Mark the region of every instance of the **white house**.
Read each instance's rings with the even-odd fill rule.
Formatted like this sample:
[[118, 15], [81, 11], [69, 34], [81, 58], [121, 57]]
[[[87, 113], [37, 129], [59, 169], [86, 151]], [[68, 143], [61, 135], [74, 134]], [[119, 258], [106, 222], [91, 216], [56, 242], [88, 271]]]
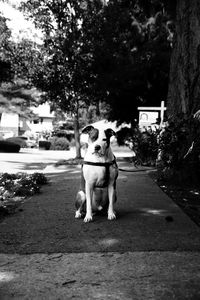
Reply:
[[3, 112], [1, 116], [0, 125], [0, 138], [8, 138], [13, 136], [17, 136], [18, 134], [19, 119], [19, 115], [15, 113], [7, 113]]
[[40, 105], [37, 107], [33, 107], [31, 108], [36, 117], [32, 120], [31, 121], [27, 120], [27, 125], [30, 129], [30, 131], [34, 134], [39, 134], [46, 131], [48, 132], [53, 130], [53, 126], [54, 112], [51, 112], [50, 109], [50, 105], [47, 103], [43, 103], [45, 104]]
[[24, 118], [15, 113], [7, 113], [3, 112], [1, 117], [0, 124], [0, 137], [6, 138], [14, 136], [25, 135], [36, 135], [40, 136], [43, 132], [48, 132], [53, 130], [53, 126], [54, 112], [50, 112], [50, 105], [47, 103], [40, 105], [37, 107], [33, 107], [31, 108], [34, 114], [35, 114], [35, 118], [31, 120]]

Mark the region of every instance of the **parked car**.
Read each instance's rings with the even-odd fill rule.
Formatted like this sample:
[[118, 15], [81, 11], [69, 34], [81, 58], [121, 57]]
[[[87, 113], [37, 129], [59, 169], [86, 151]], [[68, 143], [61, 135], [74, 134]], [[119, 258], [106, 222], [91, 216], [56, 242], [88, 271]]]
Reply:
[[22, 144], [24, 145], [20, 147], [35, 148], [39, 147], [38, 146], [38, 144], [36, 140], [29, 138], [25, 136], [16, 136], [18, 137], [14, 137], [10, 139], [18, 139], [26, 143], [24, 144]]
[[22, 148], [26, 147], [26, 140], [25, 140], [20, 137], [11, 137], [4, 140], [10, 142], [11, 142], [18, 145]]
[[12, 152], [17, 153], [20, 151], [20, 147], [21, 148], [19, 143], [17, 143], [7, 140], [0, 140], [0, 152]]

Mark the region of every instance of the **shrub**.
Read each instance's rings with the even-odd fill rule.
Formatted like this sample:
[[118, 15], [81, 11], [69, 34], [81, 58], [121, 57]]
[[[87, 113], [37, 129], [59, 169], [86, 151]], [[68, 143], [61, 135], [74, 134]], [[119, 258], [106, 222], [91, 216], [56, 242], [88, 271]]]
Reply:
[[33, 181], [34, 182], [38, 185], [40, 185], [47, 184], [47, 180], [46, 176], [42, 173], [38, 173], [36, 172], [34, 173], [30, 176]]
[[10, 141], [4, 140], [0, 140], [0, 152], [13, 152], [17, 153], [19, 152], [21, 147], [20, 146], [19, 144], [14, 143]]
[[172, 122], [169, 122], [169, 125], [161, 132], [159, 141], [159, 145], [160, 173], [161, 179], [171, 179], [176, 182], [180, 184], [181, 183], [199, 183], [200, 169], [200, 161], [199, 157], [200, 153], [200, 126], [199, 121], [192, 118], [185, 119], [183, 118], [177, 119], [176, 123]]
[[30, 174], [20, 173], [15, 174], [3, 173], [4, 174], [0, 174], [0, 207], [2, 206], [6, 207], [9, 202], [10, 198], [12, 200], [13, 198], [18, 197], [25, 197], [34, 195], [35, 193], [39, 193], [41, 185], [47, 184], [48, 183], [47, 179], [44, 174], [40, 173], [35, 173], [31, 175]]
[[123, 128], [119, 131], [117, 133], [117, 140], [119, 144], [120, 145], [127, 144], [130, 148], [133, 152], [134, 150], [136, 163], [138, 163], [148, 165], [155, 165], [158, 152], [158, 144], [157, 139], [158, 133], [157, 131], [147, 130], [142, 132], [138, 127], [136, 127], [132, 129], [130, 128]]
[[50, 149], [53, 150], [69, 150], [70, 146], [69, 148], [69, 142], [66, 138], [62, 137], [58, 138], [60, 137], [54, 137], [52, 138], [51, 139], [51, 145]]
[[56, 130], [52, 133], [53, 137], [63, 137], [70, 141], [74, 138], [74, 131], [72, 130], [58, 129]]
[[42, 149], [49, 150], [51, 146], [51, 142], [49, 141], [45, 141], [41, 140], [43, 141], [39, 141], [39, 148]]
[[6, 141], [9, 141], [14, 143], [20, 145], [21, 148], [25, 148], [27, 146], [26, 142], [23, 138], [17, 137], [9, 137], [11, 138], [7, 138]]

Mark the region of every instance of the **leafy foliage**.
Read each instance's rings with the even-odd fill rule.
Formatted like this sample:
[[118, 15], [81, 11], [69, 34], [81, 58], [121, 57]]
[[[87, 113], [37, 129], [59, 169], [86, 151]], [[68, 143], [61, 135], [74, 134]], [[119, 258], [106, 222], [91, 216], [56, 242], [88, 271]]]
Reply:
[[24, 173], [10, 174], [6, 173], [2, 173], [1, 175], [0, 173], [0, 216], [7, 214], [14, 211], [15, 209], [20, 203], [24, 198], [28, 197], [40, 192], [41, 185], [47, 184], [47, 179], [44, 174], [40, 173], [35, 173], [31, 175], [26, 174]]
[[96, 78], [96, 90], [100, 92], [101, 98], [110, 105], [110, 118], [115, 120], [131, 122], [136, 118], [138, 105], [144, 104], [149, 106], [159, 104], [161, 100], [166, 98], [167, 93], [171, 48], [173, 30], [170, 26], [170, 18], [164, 10], [162, 1], [119, 1], [109, 1], [103, 12], [104, 21], [101, 24], [95, 47], [94, 66], [97, 73]]
[[54, 137], [49, 141], [51, 141], [51, 145], [50, 150], [69, 150], [69, 142], [67, 138], [63, 137]]
[[92, 103], [96, 103], [98, 109], [99, 103], [103, 101], [109, 105], [109, 118], [121, 121], [133, 121], [137, 114], [137, 106], [145, 103], [149, 105], [156, 104], [166, 97], [169, 68], [169, 59], [171, 51], [170, 45], [173, 33], [173, 25], [169, 22], [170, 18], [167, 14], [165, 9], [172, 2], [159, 0], [149, 1], [136, 0], [132, 1], [121, 0], [104, 2], [99, 0], [91, 1], [77, 1], [73, 0], [57, 1], [46, 0], [42, 1], [29, 0], [22, 3], [21, 8], [43, 32], [44, 45], [37, 45], [27, 40], [23, 40], [19, 43], [14, 43], [10, 49], [10, 59], [15, 75], [26, 80], [44, 92], [43, 99], [51, 100], [54, 108], [61, 107], [63, 111], [70, 112], [74, 115], [78, 116], [81, 109]]
[[32, 89], [28, 81], [29, 77], [29, 72], [30, 74], [33, 66], [38, 62], [36, 52], [32, 42], [25, 40], [18, 42], [14, 42], [11, 38], [11, 33], [7, 25], [7, 19], [0, 14], [0, 70], [1, 68], [0, 77], [0, 117], [3, 112], [8, 112], [17, 113], [25, 117], [31, 117], [32, 115], [30, 108], [30, 102], [33, 106], [38, 100], [35, 89]]
[[200, 148], [200, 130], [199, 121], [193, 118], [185, 118], [181, 117], [175, 121], [177, 122], [170, 122], [168, 126], [161, 132], [160, 137], [159, 145], [160, 153], [160, 162], [161, 176], [168, 178], [168, 179], [172, 178], [175, 180], [179, 181], [179, 183], [186, 182], [198, 183], [198, 179], [200, 174], [200, 162], [199, 158]]
[[120, 146], [125, 144], [129, 146], [133, 151], [135, 154], [135, 164], [139, 164], [143, 165], [154, 166], [156, 163], [156, 161], [158, 153], [158, 141], [159, 129], [158, 131], [154, 131], [148, 130], [142, 132], [138, 127], [134, 127], [134, 129], [124, 127], [121, 130], [117, 132], [117, 140]]
[[42, 149], [49, 150], [51, 146], [51, 142], [49, 141], [44, 140], [40, 140], [39, 143], [39, 148]]
[[34, 88], [30, 88], [24, 80], [15, 80], [15, 81], [8, 83], [2, 83], [0, 87], [0, 114], [4, 112], [7, 112], [16, 113], [26, 118], [32, 118], [34, 115], [31, 109], [30, 110], [30, 105], [36, 105], [37, 102], [38, 104], [39, 99], [39, 95], [38, 91]]
[[4, 82], [12, 80], [13, 74], [11, 70], [11, 64], [9, 60], [10, 40], [11, 32], [8, 27], [6, 23], [7, 19], [1, 15], [1, 12], [0, 15], [0, 71], [1, 69], [0, 76], [0, 83], [6, 81]]
[[77, 1], [73, 0], [63, 1], [51, 1], [47, 0], [41, 1], [29, 0], [22, 3], [22, 9], [35, 23], [43, 32], [44, 36], [44, 42], [40, 50], [42, 54], [41, 62], [33, 71], [31, 79], [35, 86], [45, 92], [43, 99], [51, 101], [53, 109], [60, 108], [65, 112], [71, 113], [74, 118], [74, 128], [77, 154], [77, 158], [81, 156], [80, 149], [79, 124], [79, 116], [80, 108], [85, 107], [93, 101], [94, 93], [92, 88], [95, 77], [92, 71], [93, 53], [93, 35], [97, 21], [98, 14], [101, 14], [102, 4], [100, 0], [92, 1]]
[[45, 99], [51, 100], [55, 107], [60, 107], [65, 111], [76, 112], [80, 105], [88, 101], [90, 83], [93, 81], [93, 73], [91, 72], [92, 54], [92, 45], [89, 24], [89, 20], [94, 19], [95, 12], [94, 11], [96, 1], [85, 6], [83, 5], [82, 1], [64, 1], [60, 2], [50, 1], [34, 1], [30, 0], [22, 4], [23, 8], [35, 22], [36, 26], [42, 29], [44, 36], [44, 44], [41, 50], [43, 55], [42, 62], [35, 72], [33, 78], [33, 83], [39, 88], [45, 91]]

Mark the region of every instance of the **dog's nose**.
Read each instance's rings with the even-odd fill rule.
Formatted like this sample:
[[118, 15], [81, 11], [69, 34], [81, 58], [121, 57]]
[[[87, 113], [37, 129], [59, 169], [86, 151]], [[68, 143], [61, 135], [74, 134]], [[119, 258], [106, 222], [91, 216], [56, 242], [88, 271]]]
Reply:
[[101, 146], [99, 145], [95, 145], [95, 149], [94, 147], [95, 151], [99, 151], [101, 148]]

